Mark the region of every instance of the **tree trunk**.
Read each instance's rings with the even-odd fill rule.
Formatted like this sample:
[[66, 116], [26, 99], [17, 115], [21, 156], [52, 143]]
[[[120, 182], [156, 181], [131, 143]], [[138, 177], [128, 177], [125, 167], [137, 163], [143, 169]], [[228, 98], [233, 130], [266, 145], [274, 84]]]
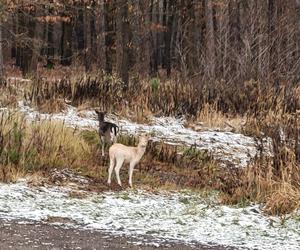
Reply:
[[21, 70], [24, 77], [25, 76], [32, 71], [30, 71], [30, 66], [32, 54], [32, 43], [31, 43], [34, 31], [35, 25], [35, 24], [32, 19], [31, 14], [33, 13], [26, 13], [22, 10], [19, 14], [19, 24], [20, 32], [23, 33], [27, 32], [28, 34], [28, 38], [30, 39], [22, 39], [19, 44], [20, 46], [20, 52], [19, 57], [20, 55], [20, 62], [19, 60]]
[[34, 34], [32, 40], [33, 40], [32, 45], [32, 54], [30, 66], [30, 70], [33, 74], [37, 74], [38, 66], [38, 60], [40, 55], [42, 44], [43, 26], [43, 24], [36, 18], [40, 17], [41, 14], [38, 10], [35, 15], [35, 27]]
[[77, 11], [76, 16], [77, 14], [75, 25], [76, 40], [77, 46], [77, 50], [79, 51], [83, 50], [85, 46], [84, 41], [84, 14], [82, 8], [81, 9], [78, 5]]
[[138, 57], [137, 61], [138, 67], [138, 71], [140, 75], [150, 74], [151, 73], [150, 62], [151, 55], [150, 54], [150, 41], [151, 37], [150, 30], [150, 19], [149, 6], [148, 1], [139, 1], [140, 17], [139, 21], [141, 22], [137, 23], [137, 27], [139, 30], [139, 36], [141, 37], [139, 41], [138, 48]]
[[96, 47], [97, 63], [98, 67], [102, 70], [105, 70], [106, 66], [106, 56], [105, 49], [106, 51], [105, 44], [105, 22], [106, 24], [105, 16], [106, 18], [105, 11], [105, 1], [101, 0], [97, 6], [96, 7], [96, 15], [95, 19], [96, 43]]
[[61, 50], [60, 48], [61, 54], [61, 64], [64, 66], [70, 66], [72, 62], [72, 26], [70, 22], [68, 21], [63, 21], [62, 23], [62, 27], [61, 46]]
[[2, 24], [0, 20], [0, 84], [3, 78], [4, 71], [3, 58], [3, 49], [2, 51], [3, 44], [2, 39], [3, 41], [2, 36]]
[[154, 75], [158, 72], [159, 60], [159, 36], [158, 31], [155, 27], [155, 25], [158, 25], [159, 25], [159, 3], [156, 1], [152, 0], [151, 3], [151, 23], [154, 24], [154, 26], [152, 29], [152, 48], [151, 65], [151, 74]]
[[106, 59], [105, 66], [105, 70], [107, 74], [112, 74], [112, 62], [113, 54], [116, 52], [113, 50], [114, 38], [113, 40], [114, 34], [113, 36], [114, 29], [114, 25], [113, 14], [114, 16], [113, 9], [113, 3], [110, 1], [105, 1], [104, 6], [104, 20], [105, 28], [104, 26], [105, 34], [105, 55]]
[[92, 61], [91, 54], [91, 41], [92, 43], [91, 36], [91, 23], [90, 10], [86, 7], [85, 6], [84, 13], [84, 38], [85, 48], [84, 59], [85, 69], [87, 72], [90, 71], [91, 65], [91, 59]]
[[[54, 48], [53, 37], [53, 33], [54, 25], [50, 22], [46, 22], [45, 32], [46, 44], [46, 60], [47, 58], [46, 66], [48, 69], [52, 69], [54, 66], [54, 60], [53, 62], [54, 56]], [[47, 7], [46, 11], [46, 15], [51, 15], [51, 11], [50, 7]]]
[[173, 32], [173, 25], [175, 8], [176, 4], [176, 0], [172, 1], [170, 1], [169, 4], [167, 11], [167, 19], [166, 21], [167, 29], [164, 35], [165, 45], [165, 65], [167, 73], [168, 78], [169, 77], [171, 73], [171, 40]]
[[[16, 42], [16, 66], [22, 67], [22, 61], [23, 51], [21, 39], [17, 35]], [[22, 16], [23, 16], [21, 11], [19, 10], [17, 10], [16, 21], [16, 34], [18, 35], [22, 33], [23, 33], [22, 27], [24, 27], [23, 19]]]
[[206, 0], [206, 37], [207, 57], [207, 66], [209, 77], [213, 79], [215, 78], [215, 39], [214, 30], [213, 11], [213, 1], [211, 0]]
[[278, 60], [277, 56], [276, 45], [277, 44], [274, 39], [276, 35], [275, 33], [276, 17], [276, 10], [275, 1], [273, 0], [269, 0], [268, 3], [268, 15], [267, 13], [268, 19], [268, 39], [269, 51], [268, 49], [269, 55], [269, 66], [267, 70], [267, 71], [269, 74], [269, 78], [271, 78], [273, 74], [274, 71], [276, 71], [276, 65]]
[[119, 0], [118, 3], [116, 17], [116, 29], [117, 27], [116, 34], [116, 70], [119, 77], [121, 78], [125, 85], [125, 88], [127, 88], [129, 79], [129, 69], [128, 52], [129, 34], [128, 13], [128, 9], [127, 0]]
[[186, 21], [187, 25], [185, 39], [186, 57], [187, 70], [189, 71], [185, 73], [190, 75], [196, 71], [195, 67], [196, 63], [195, 51], [196, 51], [196, 33], [195, 12], [195, 3], [192, 1], [186, 3], [187, 12], [187, 16]]

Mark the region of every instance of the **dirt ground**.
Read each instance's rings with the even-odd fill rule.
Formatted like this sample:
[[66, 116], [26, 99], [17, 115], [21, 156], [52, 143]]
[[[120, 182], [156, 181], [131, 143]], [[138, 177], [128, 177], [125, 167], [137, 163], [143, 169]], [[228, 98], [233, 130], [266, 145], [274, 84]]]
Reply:
[[136, 242], [141, 242], [141, 239], [137, 239], [129, 237], [112, 235], [108, 233], [92, 230], [82, 230], [71, 228], [64, 228], [57, 225], [33, 222], [29, 221], [25, 223], [20, 221], [9, 221], [0, 219], [0, 250], [7, 250], [11, 249], [16, 250], [30, 250], [34, 249], [51, 250], [59, 250], [64, 249], [73, 250], [77, 249], [86, 250], [110, 249], [114, 250], [119, 249], [129, 249], [136, 250], [140, 249], [147, 250], [169, 249], [180, 250], [198, 249], [203, 250], [232, 250], [234, 249], [220, 246], [205, 246], [201, 245], [189, 246], [176, 243], [166, 242], [158, 247], [151, 245], [150, 246], [145, 243], [138, 246]]

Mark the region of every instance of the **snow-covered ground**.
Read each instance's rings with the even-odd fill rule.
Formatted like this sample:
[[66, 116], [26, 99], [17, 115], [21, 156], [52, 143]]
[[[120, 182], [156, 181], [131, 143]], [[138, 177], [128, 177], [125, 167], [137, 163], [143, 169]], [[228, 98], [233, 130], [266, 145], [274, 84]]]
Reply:
[[[257, 153], [256, 141], [251, 137], [245, 136], [239, 133], [225, 132], [212, 129], [208, 129], [204, 131], [198, 132], [189, 128], [184, 127], [185, 119], [178, 119], [171, 117], [152, 117], [150, 124], [139, 124], [112, 115], [108, 115], [108, 120], [114, 122], [119, 125], [122, 133], [126, 133], [136, 135], [146, 132], [151, 134], [153, 140], [163, 141], [166, 143], [180, 145], [196, 145], [197, 148], [210, 151], [214, 157], [222, 162], [230, 162], [237, 166], [246, 166], [249, 161], [254, 158]], [[20, 102], [19, 107], [21, 112], [25, 114], [27, 118], [34, 120], [38, 118], [41, 119], [48, 119], [64, 121], [66, 125], [73, 127], [91, 129], [98, 129], [98, 124], [95, 112], [87, 110], [78, 112], [75, 107], [70, 106], [63, 112], [56, 114], [42, 114]], [[271, 154], [270, 143], [265, 142], [268, 149], [266, 153]]]
[[179, 241], [188, 244], [198, 243], [205, 244], [216, 244], [250, 249], [295, 250], [300, 248], [300, 227], [299, 218], [291, 218], [284, 220], [277, 217], [270, 217], [263, 215], [258, 206], [253, 205], [242, 208], [224, 206], [219, 204], [214, 196], [204, 198], [198, 194], [187, 192], [166, 192], [152, 193], [140, 190], [135, 190], [116, 192], [105, 192], [101, 194], [89, 193], [86, 198], [78, 199], [68, 195], [73, 190], [68, 187], [29, 187], [25, 181], [14, 184], [0, 184], [0, 218], [9, 219], [27, 219], [40, 221], [52, 217], [60, 217], [67, 218], [74, 222], [71, 226], [108, 231], [115, 234], [123, 234], [133, 236], [144, 240], [143, 236], [151, 236], [149, 244], [158, 245], [165, 241]]
[[[224, 245], [250, 249], [295, 250], [300, 248], [300, 217], [292, 216], [288, 219], [267, 216], [262, 213], [258, 205], [253, 205], [242, 208], [219, 205], [215, 196], [203, 198], [199, 194], [188, 192], [163, 192], [153, 193], [140, 190], [127, 190], [119, 192], [106, 192], [99, 194], [88, 192], [84, 198], [78, 199], [68, 193], [75, 191], [68, 187], [31, 187], [25, 181], [14, 184], [0, 184], [0, 218], [11, 219], [37, 220], [38, 221], [53, 217], [62, 217], [70, 219], [71, 226], [108, 231], [115, 234], [123, 234], [141, 237], [149, 235], [152, 242], [148, 242], [157, 245], [166, 240], [180, 241], [189, 244], [195, 243]], [[150, 124], [138, 124], [109, 114], [107, 119], [120, 125], [121, 132], [135, 135], [145, 132], [150, 133], [153, 140], [157, 140], [172, 144], [187, 145], [195, 145], [200, 149], [209, 150], [218, 160], [231, 162], [238, 166], [245, 166], [249, 160], [255, 156], [257, 152], [254, 139], [241, 134], [211, 130], [199, 132], [184, 127], [184, 120], [170, 117], [153, 117]], [[88, 129], [97, 129], [98, 124], [95, 112], [87, 110], [78, 112], [76, 108], [69, 106], [65, 111], [58, 114], [42, 114], [20, 102], [18, 109], [30, 120], [50, 119], [64, 121], [67, 126]], [[9, 112], [3, 107], [0, 111]]]

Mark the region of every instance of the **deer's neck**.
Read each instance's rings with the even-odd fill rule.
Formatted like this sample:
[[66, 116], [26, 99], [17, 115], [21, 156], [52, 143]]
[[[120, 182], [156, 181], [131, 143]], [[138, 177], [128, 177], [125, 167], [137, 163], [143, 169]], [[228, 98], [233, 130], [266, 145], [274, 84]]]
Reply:
[[140, 144], [137, 148], [137, 153], [136, 157], [139, 161], [144, 154], [146, 149], [146, 146], [140, 146]]

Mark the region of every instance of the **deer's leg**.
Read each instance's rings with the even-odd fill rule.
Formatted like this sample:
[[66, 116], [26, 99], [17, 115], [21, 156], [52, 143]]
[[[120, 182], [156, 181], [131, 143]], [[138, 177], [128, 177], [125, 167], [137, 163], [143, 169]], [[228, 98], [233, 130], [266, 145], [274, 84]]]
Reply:
[[108, 183], [110, 186], [111, 182], [111, 177], [113, 169], [115, 164], [115, 160], [114, 157], [110, 157], [110, 164], [108, 172], [109, 173], [108, 178], [107, 184]]
[[122, 166], [124, 159], [116, 159], [116, 164], [115, 171], [117, 179], [118, 184], [121, 186], [122, 186], [121, 183], [119, 174], [120, 170], [120, 169]]
[[116, 137], [113, 131], [112, 133], [111, 131], [110, 136], [110, 141], [112, 144], [116, 143]]
[[131, 188], [132, 186], [132, 178], [133, 172], [135, 165], [135, 163], [130, 163], [129, 172], [129, 184]]
[[101, 144], [102, 148], [102, 156], [104, 156], [104, 152], [105, 142], [105, 137], [103, 136], [101, 136], [101, 142], [102, 146]]

